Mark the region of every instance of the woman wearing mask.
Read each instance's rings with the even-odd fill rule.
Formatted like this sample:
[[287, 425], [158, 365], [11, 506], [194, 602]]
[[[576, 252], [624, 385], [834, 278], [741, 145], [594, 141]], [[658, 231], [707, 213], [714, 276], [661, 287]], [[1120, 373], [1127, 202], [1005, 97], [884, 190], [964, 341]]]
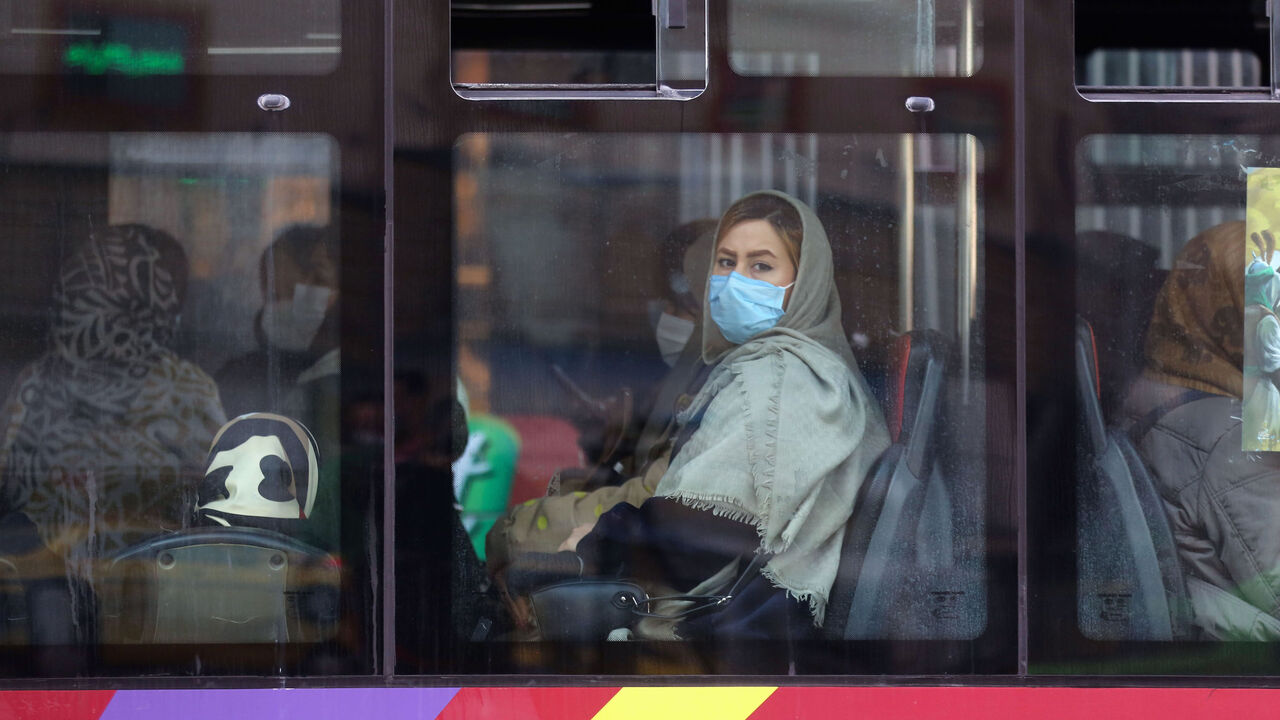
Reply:
[[883, 419], [863, 380], [842, 329], [830, 247], [824, 230], [811, 208], [784, 194], [767, 190], [746, 196], [729, 208], [719, 224], [704, 305], [701, 357], [711, 369], [700, 389], [677, 419], [680, 426], [670, 460], [652, 498], [638, 507], [622, 503], [603, 515], [576, 548], [589, 574], [639, 578], [652, 596], [669, 594], [718, 595], [737, 585], [733, 601], [715, 611], [679, 616], [691, 606], [681, 600], [654, 604], [648, 610], [667, 617], [642, 619], [635, 629], [640, 636], [655, 639], [804, 637], [821, 625], [840, 556], [844, 528], [867, 470], [890, 443]]
[[[631, 448], [620, 461], [630, 477], [587, 492], [577, 489], [594, 483], [598, 475], [587, 468], [562, 469], [551, 482], [552, 490], [547, 497], [530, 500], [511, 510], [494, 525], [486, 539], [486, 560], [491, 573], [499, 577], [512, 558], [528, 552], [555, 552], [568, 542], [570, 546], [589, 530], [600, 515], [622, 501], [638, 506], [650, 497], [668, 464], [677, 411], [686, 405], [707, 374], [701, 355], [700, 313], [704, 278], [708, 275], [716, 221], [697, 221], [680, 226], [664, 240], [663, 264], [669, 278], [676, 275], [673, 254], [680, 249], [679, 278], [699, 278], [696, 288], [684, 280], [690, 297], [680, 298], [679, 281], [669, 282], [670, 297], [661, 306], [656, 338], [665, 358], [674, 354], [672, 367], [654, 392], [652, 403]], [[665, 325], [680, 328], [680, 324], [662, 320], [669, 316], [674, 320], [688, 320], [688, 329], [663, 340], [661, 328]], [[528, 613], [516, 608], [517, 620], [525, 619]]]
[[313, 433], [320, 451], [321, 490], [309, 521], [297, 535], [307, 542], [330, 551], [338, 548], [340, 483], [338, 478], [340, 447], [340, 368], [337, 249], [329, 231], [319, 226], [295, 225], [285, 228], [262, 254], [259, 266], [263, 303], [254, 328], [259, 348], [226, 364], [216, 375], [228, 414], [234, 417], [253, 412], [275, 412], [298, 421]]

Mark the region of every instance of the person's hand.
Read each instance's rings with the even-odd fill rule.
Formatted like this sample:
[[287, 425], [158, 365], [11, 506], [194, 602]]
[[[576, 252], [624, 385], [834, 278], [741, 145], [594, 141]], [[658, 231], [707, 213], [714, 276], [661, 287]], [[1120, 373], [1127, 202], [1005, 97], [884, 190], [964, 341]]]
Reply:
[[624, 386], [617, 393], [594, 401], [591, 406], [580, 405], [572, 422], [580, 433], [578, 443], [591, 463], [607, 465], [614, 461], [628, 433], [634, 407], [633, 391]]
[[595, 523], [589, 523], [580, 525], [574, 528], [566, 540], [558, 547], [558, 551], [576, 551], [577, 546], [581, 539], [591, 532]]

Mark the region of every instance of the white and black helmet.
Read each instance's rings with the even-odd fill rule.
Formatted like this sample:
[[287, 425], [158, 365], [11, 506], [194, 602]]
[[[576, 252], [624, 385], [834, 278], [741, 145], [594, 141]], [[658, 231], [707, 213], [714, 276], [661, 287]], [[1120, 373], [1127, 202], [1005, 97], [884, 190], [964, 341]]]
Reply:
[[311, 515], [318, 489], [318, 447], [309, 430], [299, 422], [284, 416], [267, 413], [250, 413], [232, 419], [223, 426], [214, 438], [209, 451], [205, 475], [198, 492], [197, 514], [203, 522], [224, 526], [247, 526], [282, 531]]

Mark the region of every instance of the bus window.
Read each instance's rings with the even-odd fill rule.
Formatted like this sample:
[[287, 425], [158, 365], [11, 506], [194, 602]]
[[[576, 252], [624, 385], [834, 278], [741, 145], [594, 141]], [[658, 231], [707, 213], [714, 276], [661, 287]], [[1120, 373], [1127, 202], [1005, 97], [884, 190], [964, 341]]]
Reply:
[[1256, 266], [1262, 279], [1275, 259], [1269, 224], [1274, 208], [1246, 204], [1249, 169], [1280, 163], [1280, 143], [1275, 136], [1170, 135], [1093, 135], [1079, 145], [1077, 227], [1077, 376], [1080, 419], [1077, 491], [1079, 574], [1077, 602], [1081, 632], [1094, 640], [1280, 640], [1280, 624], [1272, 590], [1280, 563], [1269, 539], [1275, 535], [1277, 454], [1245, 436], [1253, 395], [1274, 386], [1252, 346], [1274, 302], [1258, 287], [1251, 296], [1246, 273]]
[[[726, 641], [734, 637], [836, 639], [974, 639], [986, 625], [985, 477], [982, 202], [970, 177], [981, 175], [981, 148], [964, 135], [617, 135], [467, 134], [455, 147], [455, 359], [470, 422], [467, 456], [454, 466], [456, 492], [470, 541], [506, 593], [501, 619], [465, 636], [501, 648], [518, 640], [570, 641], [586, 652], [605, 636]], [[716, 224], [731, 205], [749, 217], [776, 217], [798, 246], [763, 245]], [[797, 521], [790, 532], [814, 555], [803, 567], [791, 565], [786, 543], [760, 539], [784, 522], [772, 511]], [[836, 398], [821, 421], [812, 416], [816, 378], [828, 378]], [[709, 672], [752, 669], [727, 653], [683, 667]], [[505, 658], [513, 671], [536, 671], [548, 658], [518, 649]], [[736, 586], [743, 598], [720, 613], [705, 601]], [[723, 294], [757, 297], [755, 310], [731, 310]], [[603, 580], [603, 601], [585, 585], [562, 582], [588, 576]], [[820, 668], [823, 654], [816, 650], [791, 658]], [[746, 607], [769, 606], [758, 624]]]
[[7, 282], [0, 294], [5, 351], [0, 371], [5, 398], [0, 466], [0, 568], [4, 568], [3, 644], [92, 648], [94, 652], [49, 654], [40, 675], [87, 672], [78, 659], [95, 658], [94, 672], [115, 673], [141, 664], [184, 667], [164, 646], [298, 646], [290, 661], [269, 650], [262, 666], [235, 651], [216, 652], [194, 661], [213, 671], [270, 672], [282, 661], [295, 668], [340, 667], [356, 651], [338, 642], [341, 624], [354, 622], [343, 603], [340, 482], [340, 264], [336, 192], [339, 160], [336, 143], [327, 135], [108, 133], [0, 136]]
[[1240, 1], [1219, 3], [1211, 6], [1196, 2], [1108, 2], [1104, 0], [1081, 0], [1075, 3], [1076, 45], [1076, 83], [1084, 93], [1120, 88], [1177, 90], [1260, 91], [1270, 84], [1270, 46], [1269, 23], [1263, 3]]
[[647, 0], [566, 2], [491, 0], [453, 0], [451, 7], [451, 69], [454, 88], [464, 97], [475, 99], [513, 97], [528, 93], [532, 97], [656, 97], [686, 99], [698, 95], [706, 86], [706, 3], [693, 0]]
[[730, 63], [735, 73], [758, 76], [883, 76], [904, 77], [937, 76], [965, 77], [973, 75], [982, 64], [982, 16], [980, 0], [923, 0], [907, 3], [879, 0], [848, 2], [828, 0], [731, 0], [729, 22]]
[[125, 2], [118, 0], [36, 0], [12, 5], [0, 14], [0, 67], [5, 73], [56, 74], [133, 78], [175, 75], [321, 75], [337, 68], [342, 38], [339, 17], [339, 0], [291, 0], [267, 3], [196, 0]]

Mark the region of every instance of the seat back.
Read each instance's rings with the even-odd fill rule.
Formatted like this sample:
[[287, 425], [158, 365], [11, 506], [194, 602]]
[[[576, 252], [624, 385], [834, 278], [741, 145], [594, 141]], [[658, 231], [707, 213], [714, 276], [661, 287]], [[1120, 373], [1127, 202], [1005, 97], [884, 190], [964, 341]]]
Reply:
[[1079, 446], [1077, 497], [1077, 609], [1081, 633], [1096, 640], [1168, 640], [1186, 637], [1191, 632], [1191, 612], [1186, 583], [1163, 502], [1140, 456], [1125, 433], [1107, 429], [1099, 399], [1096, 345], [1092, 328], [1085, 320], [1077, 319], [1075, 348]]
[[945, 340], [934, 331], [916, 331], [900, 337], [888, 390], [888, 421], [892, 444], [876, 462], [861, 486], [844, 536], [840, 566], [832, 588], [823, 633], [832, 638], [882, 638], [920, 635], [919, 618], [939, 617], [933, 592], [911, 590], [924, 572], [952, 565], [953, 531], [949, 490], [935, 460], [939, 440], [948, 352]]
[[109, 644], [147, 643], [182, 644], [317, 642], [332, 636], [338, 620], [339, 566], [333, 556], [281, 534], [256, 529], [232, 527], [228, 528], [200, 528], [154, 538], [122, 552], [109, 563], [102, 591], [102, 642]]

